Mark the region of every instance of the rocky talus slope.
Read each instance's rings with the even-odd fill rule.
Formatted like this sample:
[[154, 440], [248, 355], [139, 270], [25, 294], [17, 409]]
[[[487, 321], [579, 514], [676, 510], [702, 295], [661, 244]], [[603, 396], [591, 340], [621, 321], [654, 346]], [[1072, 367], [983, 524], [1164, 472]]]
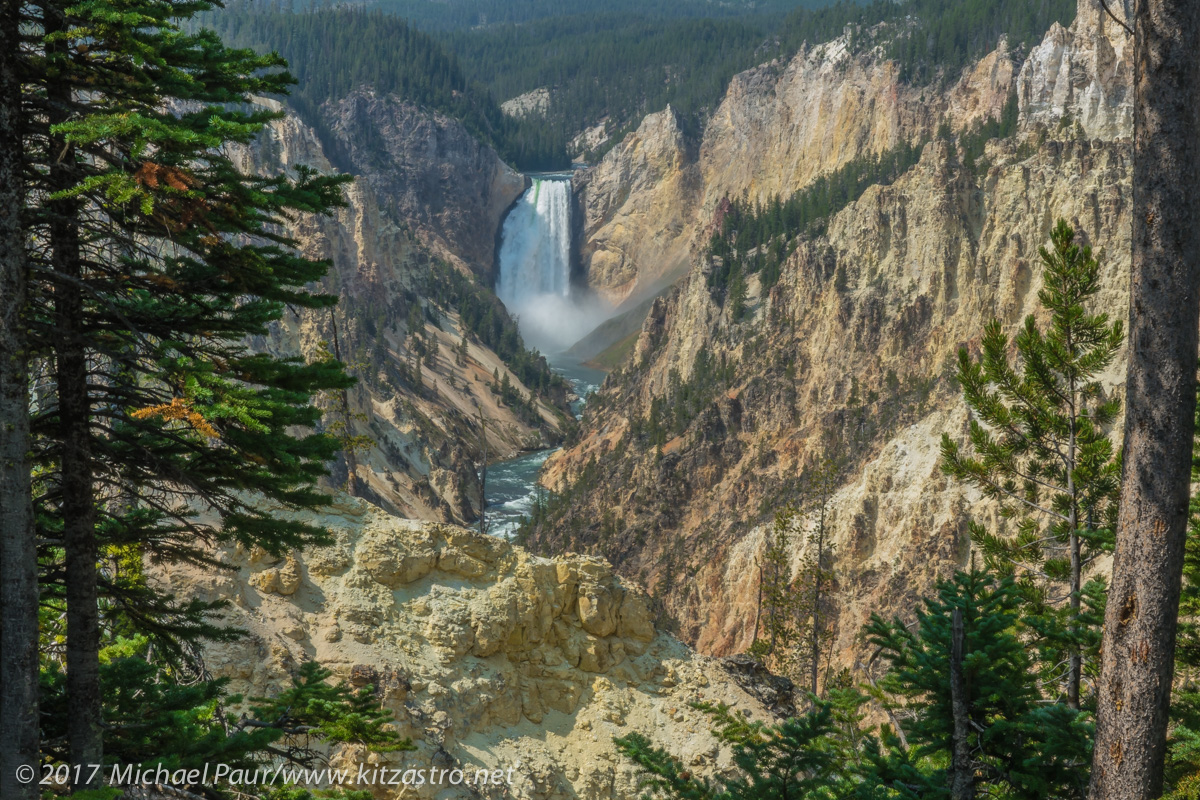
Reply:
[[[466, 522], [475, 518], [478, 508], [479, 414], [487, 420], [489, 456], [494, 459], [557, 441], [564, 398], [547, 398], [538, 405], [538, 420], [516, 414], [489, 389], [494, 374], [504, 374], [526, 396], [530, 392], [493, 351], [470, 335], [467, 363], [459, 366], [454, 350], [464, 333], [454, 307], [432, 309], [426, 328], [439, 353], [422, 365], [422, 385], [404, 379], [401, 367], [415, 362], [407, 324], [413, 305], [425, 310], [431, 271], [441, 258], [486, 280], [492, 267], [494, 239], [505, 209], [523, 190], [524, 180], [457, 123], [363, 91], [330, 108], [338, 132], [356, 145], [347, 149], [363, 163], [357, 179], [345, 189], [346, 206], [327, 217], [300, 216], [289, 231], [307, 256], [328, 259], [333, 265], [321, 289], [340, 298], [334, 311], [292, 313], [252, 344], [261, 349], [313, 359], [323, 350], [337, 351], [360, 381], [348, 394], [349, 434], [370, 438], [369, 449], [342, 458], [334, 467], [332, 486], [345, 486], [353, 468], [354, 492], [393, 512], [411, 518]], [[242, 151], [243, 168], [268, 172], [307, 166], [326, 172], [334, 169], [323, 144], [310, 126], [291, 114], [273, 123], [255, 143]], [[319, 398], [332, 420], [341, 422], [340, 396]]]
[[[765, 293], [752, 275], [746, 319], [734, 321], [706, 284], [712, 264], [698, 256], [670, 297], [655, 301], [629, 359], [608, 380], [588, 412], [580, 441], [551, 460], [543, 481], [566, 494], [559, 515], [533, 535], [534, 548], [600, 553], [663, 600], [683, 639], [710, 653], [734, 653], [750, 645], [755, 625], [759, 562], [773, 511], [798, 500], [805, 472], [824, 451], [847, 461], [831, 506], [839, 614], [834, 662], [854, 664], [862, 624], [872, 611], [902, 612], [940, 578], [969, 562], [968, 517], [999, 524], [976, 494], [940, 474], [938, 444], [943, 431], [963, 441], [968, 415], [952, 376], [959, 346], [977, 350], [984, 322], [996, 316], [1011, 328], [1039, 308], [1040, 269], [1037, 254], [1056, 218], [1065, 217], [1102, 256], [1102, 306], [1118, 318], [1126, 312], [1129, 259], [1129, 62], [1124, 35], [1091, 0], [1084, 0], [1070, 30], [1057, 26], [1027, 55], [1016, 78], [1021, 117], [1016, 137], [988, 143], [984, 159], [966, 167], [956, 146], [939, 138], [928, 143], [918, 164], [888, 187], [874, 186], [828, 221], [822, 234], [797, 239], [778, 284]], [[782, 119], [761, 131], [745, 122], [706, 132], [705, 151], [729, 153], [724, 169], [704, 178], [707, 185], [781, 191], [814, 172], [801, 157], [771, 186], [752, 141], [777, 141], [772, 153], [805, 153], [834, 162], [854, 151], [829, 135], [841, 125], [814, 126]], [[940, 123], [906, 118], [908, 90], [884, 80], [847, 108], [876, 110], [845, 130], [850, 137], [892, 118], [891, 137]], [[677, 425], [662, 448], [647, 445], [644, 432], [653, 412], [666, 419], [685, 389], [706, 399], [701, 411]], [[753, 119], [753, 109], [778, 107], [786, 93], [768, 83], [753, 93], [754, 74], [736, 81], [725, 103], [741, 106], [740, 118], [725, 110], [722, 118]], [[990, 90], [966, 92], [962, 82], [945, 97], [925, 98], [934, 110], [984, 114], [998, 107]], [[1011, 80], [1002, 50], [967, 73], [997, 87]], [[1116, 363], [1105, 377], [1105, 386], [1119, 393], [1124, 364]], [[848, 75], [889, 75], [885, 64], [866, 72], [852, 60]], [[808, 545], [796, 535], [791, 559], [797, 568]], [[648, 203], [631, 193], [624, 207]]]
[[304, 516], [332, 533], [334, 544], [275, 561], [261, 553], [230, 550], [222, 554], [238, 571], [218, 574], [178, 565], [154, 573], [182, 596], [230, 600], [227, 621], [249, 633], [242, 641], [206, 647], [204, 663], [214, 676], [230, 678], [232, 692], [265, 696], [286, 685], [300, 663], [314, 658], [352, 685], [372, 685], [399, 732], [418, 747], [412, 752], [372, 754], [351, 746], [335, 753], [331, 764], [357, 775], [359, 765], [409, 769], [513, 769], [511, 786], [465, 787], [359, 785], [380, 799], [496, 797], [597, 800], [636, 797], [636, 777], [630, 764], [616, 753], [611, 739], [637, 730], [668, 746], [701, 774], [730, 765], [708, 730], [708, 718], [688, 705], [699, 700], [728, 703], [759, 719], [766, 714], [760, 702], [743, 690], [717, 661], [703, 657], [655, 629], [645, 593], [616, 577], [607, 563], [587, 556], [542, 559], [506, 542], [450, 525], [397, 519], [363, 501], [343, 495], [325, 514]]

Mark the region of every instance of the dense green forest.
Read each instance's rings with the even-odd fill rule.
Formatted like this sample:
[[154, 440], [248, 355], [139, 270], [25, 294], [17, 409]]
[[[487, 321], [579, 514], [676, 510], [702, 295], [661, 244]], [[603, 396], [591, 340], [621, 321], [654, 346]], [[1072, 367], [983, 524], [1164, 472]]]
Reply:
[[[680, 115], [685, 128], [695, 133], [719, 102], [732, 75], [777, 57], [788, 57], [806, 45], [832, 40], [852, 26], [857, 30], [850, 43], [857, 52], [877, 46], [901, 64], [907, 79], [920, 84], [956, 78], [965, 65], [994, 48], [1003, 35], [1013, 47], [1037, 42], [1054, 21], [1069, 24], [1076, 10], [1073, 0], [1042, 0], [1034, 4], [1023, 0], [911, 0], [902, 3], [880, 0], [869, 4], [843, 2], [819, 8], [801, 8], [787, 15], [756, 14], [730, 19], [675, 19], [596, 13], [452, 32], [445, 39], [458, 55], [468, 76], [486, 85], [495, 97], [502, 100], [545, 86], [553, 92], [545, 125], [566, 138], [606, 119], [612, 143], [639, 123], [644, 115], [671, 105]], [[894, 23], [872, 33], [880, 22]]]
[[[580, 0], [375, 0], [371, 6], [406, 18], [424, 29], [454, 29], [480, 27], [504, 23], [518, 23], [591, 12], [597, 10], [597, 3]], [[602, 4], [605, 12], [663, 17], [727, 17], [744, 15], [748, 13], [785, 12], [801, 6], [821, 5], [822, 1], [802, 0], [607, 0]]]
[[361, 86], [371, 86], [381, 93], [397, 95], [413, 103], [460, 119], [473, 134], [493, 145], [506, 161], [524, 170], [556, 169], [567, 165], [564, 140], [551, 134], [540, 121], [517, 121], [503, 114], [486, 89], [468, 81], [454, 56], [432, 38], [396, 16], [354, 8], [323, 9], [305, 13], [295, 13], [249, 0], [204, 15], [200, 20], [232, 45], [281, 53], [296, 81], [288, 100], [318, 131], [336, 162], [339, 152], [319, 111], [323, 102], [343, 97]]

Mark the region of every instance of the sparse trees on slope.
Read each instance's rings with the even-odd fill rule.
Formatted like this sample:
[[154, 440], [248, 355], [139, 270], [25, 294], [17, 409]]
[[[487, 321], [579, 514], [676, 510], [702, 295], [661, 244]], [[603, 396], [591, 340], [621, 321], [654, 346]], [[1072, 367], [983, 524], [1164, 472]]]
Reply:
[[[1088, 247], [1079, 247], [1067, 222], [1060, 220], [1051, 234], [1052, 248], [1039, 250], [1045, 271], [1039, 300], [1050, 313], [1049, 327], [1043, 332], [1031, 315], [1015, 339], [1017, 365], [1009, 364], [1009, 341], [997, 319], [985, 327], [980, 362], [972, 361], [965, 349], [959, 352], [958, 378], [973, 414], [969, 433], [973, 455], [967, 455], [945, 434], [941, 445], [945, 473], [979, 486], [986, 495], [1001, 502], [1006, 516], [1017, 520], [1015, 537], [991, 532], [972, 522], [971, 535], [983, 551], [988, 565], [1003, 572], [1020, 571], [1048, 583], [1067, 584], [1066, 598], [1051, 596], [1040, 626], [1050, 649], [1052, 666], [1065, 656], [1066, 672], [1049, 676], [1063, 683], [1068, 704], [1079, 709], [1084, 652], [1095, 649], [1096, 630], [1088, 622], [1085, 594], [1097, 595], [1082, 585], [1089, 564], [1109, 546], [1116, 509], [1117, 467], [1113, 446], [1105, 432], [1119, 410], [1119, 401], [1105, 396], [1097, 376], [1111, 364], [1123, 340], [1123, 325], [1087, 308], [1099, 289], [1099, 265]], [[1066, 619], [1056, 619], [1051, 607], [1066, 600]]]
[[1195, 52], [1200, 39], [1200, 5], [1188, 0], [1137, 0], [1134, 7], [1134, 127], [1132, 193], [1132, 255], [1130, 293], [1130, 342], [1126, 386], [1126, 416], [1120, 503], [1112, 581], [1105, 618], [1095, 751], [1090, 796], [1095, 800], [1130, 800], [1156, 797], [1161, 793], [1186, 529], [1196, 393], [1197, 336], [1200, 325], [1200, 201], [1192, 181], [1200, 171], [1200, 64]]

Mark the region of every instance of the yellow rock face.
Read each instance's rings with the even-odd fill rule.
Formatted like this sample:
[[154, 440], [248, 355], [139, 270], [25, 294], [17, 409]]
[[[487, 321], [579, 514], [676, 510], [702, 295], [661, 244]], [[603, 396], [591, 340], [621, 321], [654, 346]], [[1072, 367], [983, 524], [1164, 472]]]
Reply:
[[[960, 127], [1000, 111], [1015, 81], [1021, 118], [1014, 139], [989, 143], [982, 168], [971, 169], [940, 139], [928, 143], [918, 164], [889, 187], [875, 186], [830, 219], [823, 234], [801, 239], [769, 292], [750, 277], [747, 321], [733, 322], [706, 285], [711, 265], [696, 253], [673, 293], [655, 302], [618, 381], [610, 378], [601, 407], [579, 444], [550, 458], [544, 483], [559, 489], [595, 458], [600, 474], [573, 512], [584, 529], [606, 514], [617, 516], [622, 534], [585, 543], [613, 560], [619, 572], [658, 592], [686, 638], [703, 652], [726, 654], [745, 650], [754, 635], [757, 568], [771, 511], [799, 499], [797, 479], [829, 440], [838, 442], [851, 466], [833, 500], [831, 519], [839, 574], [837, 664], [852, 665], [862, 654], [855, 638], [871, 612], [906, 612], [934, 582], [969, 562], [968, 515], [994, 527], [996, 510], [940, 473], [938, 447], [942, 433], [964, 442], [968, 414], [950, 377], [959, 347], [977, 348], [985, 321], [998, 317], [1010, 330], [1030, 314], [1040, 314], [1038, 253], [1057, 217], [1066, 218], [1100, 254], [1103, 267], [1099, 306], [1119, 318], [1128, 308], [1130, 77], [1124, 34], [1086, 1], [1071, 30], [1055, 26], [1018, 69], [1003, 47], [966, 71], [959, 82], [936, 96], [900, 84], [891, 65], [849, 56], [834, 43], [736, 77], [707, 131], [696, 161], [700, 186], [691, 196], [701, 211], [725, 196], [786, 194], [852, 158], [933, 131], [945, 113]], [[735, 368], [733, 384], [658, 453], [616, 446], [636, 418], [647, 419], [653, 400], [667, 397], [673, 372], [686, 382], [700, 352]], [[660, 188], [629, 183], [622, 208], [650, 208]], [[586, 546], [567, 537], [565, 523], [536, 543], [555, 551]], [[1120, 359], [1104, 376], [1104, 387], [1120, 392], [1125, 367]], [[647, 233], [623, 219], [628, 254]], [[707, 237], [706, 214], [698, 212], [691, 227], [697, 242]], [[796, 535], [791, 562], [797, 568], [806, 554], [805, 536]], [[596, 171], [620, 175], [621, 149]], [[616, 228], [599, 223], [596, 236], [616, 236]]]

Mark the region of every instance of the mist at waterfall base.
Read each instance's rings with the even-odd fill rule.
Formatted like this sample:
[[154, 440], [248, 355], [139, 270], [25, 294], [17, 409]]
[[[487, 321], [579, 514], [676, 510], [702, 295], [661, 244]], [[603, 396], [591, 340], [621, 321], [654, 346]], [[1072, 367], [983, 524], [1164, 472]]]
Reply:
[[532, 184], [506, 217], [502, 230], [499, 254], [499, 278], [495, 292], [511, 314], [516, 317], [526, 346], [548, 354], [562, 353], [611, 315], [611, 308], [597, 299], [581, 297], [571, 289], [571, 183], [564, 177], [533, 178]]

